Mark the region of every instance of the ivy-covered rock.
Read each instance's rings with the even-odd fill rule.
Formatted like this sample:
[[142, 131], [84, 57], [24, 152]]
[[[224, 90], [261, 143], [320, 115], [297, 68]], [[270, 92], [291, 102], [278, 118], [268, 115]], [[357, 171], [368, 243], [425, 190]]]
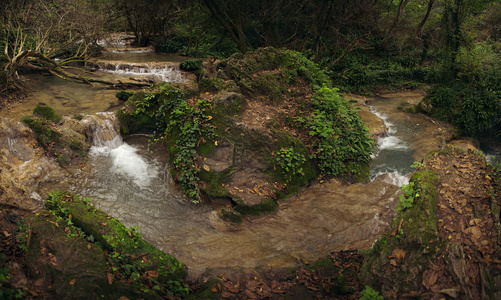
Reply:
[[374, 141], [353, 107], [331, 87], [327, 76], [312, 62], [299, 53], [283, 49], [263, 48], [243, 55], [237, 54], [219, 63], [213, 77], [205, 77], [199, 83], [199, 95], [188, 94], [169, 85], [161, 85], [146, 94], [137, 93], [128, 100], [124, 109], [118, 112], [124, 132], [133, 132], [154, 127], [152, 142], [163, 141], [168, 145], [172, 173], [187, 195], [198, 203], [204, 196], [230, 198], [236, 211], [242, 214], [257, 214], [275, 210], [278, 206], [277, 202], [319, 176], [328, 177], [343, 177], [352, 181], [364, 181], [367, 177], [368, 163], [374, 147]]

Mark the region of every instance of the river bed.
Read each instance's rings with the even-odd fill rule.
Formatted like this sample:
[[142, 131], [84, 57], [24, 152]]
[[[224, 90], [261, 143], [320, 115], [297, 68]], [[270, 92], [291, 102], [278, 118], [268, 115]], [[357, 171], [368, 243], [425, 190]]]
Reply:
[[[150, 242], [161, 249], [174, 255], [189, 267], [189, 278], [196, 278], [207, 269], [222, 268], [256, 268], [293, 267], [302, 261], [312, 262], [334, 251], [349, 249], [369, 249], [377, 237], [389, 229], [401, 185], [408, 180], [411, 162], [421, 159], [423, 155], [444, 145], [448, 135], [438, 133], [447, 131], [444, 125], [422, 115], [406, 113], [396, 108], [403, 102], [414, 101], [421, 94], [413, 92], [405, 94], [389, 94], [367, 99], [371, 109], [387, 122], [388, 135], [380, 140], [380, 149], [374, 157], [372, 164], [372, 183], [349, 185], [334, 179], [323, 183], [313, 183], [282, 203], [277, 212], [263, 216], [246, 218], [243, 224], [236, 225], [225, 222], [218, 215], [219, 208], [230, 204], [223, 202], [192, 204], [176, 188], [169, 173], [166, 149], [159, 147], [152, 154], [147, 148], [147, 136], [128, 136], [124, 141], [116, 132], [116, 127], [102, 127], [109, 132], [107, 139], [100, 140], [91, 148], [89, 165], [65, 180], [54, 182], [43, 190], [58, 189], [68, 189], [85, 197], [90, 197], [98, 208], [117, 218], [127, 226], [140, 226], [139, 232]], [[34, 92], [20, 105], [11, 107], [4, 116], [17, 120], [31, 113], [37, 102], [43, 101], [61, 113], [70, 115], [81, 114], [103, 119], [107, 123], [114, 123], [114, 111], [119, 107], [113, 91], [102, 88], [71, 83], [54, 78], [36, 75], [26, 78]], [[43, 191], [38, 191], [45, 198]]]

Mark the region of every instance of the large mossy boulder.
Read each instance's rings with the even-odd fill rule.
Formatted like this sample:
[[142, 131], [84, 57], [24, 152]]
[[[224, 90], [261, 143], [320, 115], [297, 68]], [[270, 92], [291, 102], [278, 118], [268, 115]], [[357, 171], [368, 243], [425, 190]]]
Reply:
[[153, 141], [164, 140], [169, 148], [172, 174], [186, 193], [196, 201], [202, 196], [230, 198], [235, 208], [240, 214], [258, 214], [276, 209], [278, 200], [292, 193], [320, 175], [326, 177], [342, 177], [352, 181], [362, 181], [368, 178], [368, 165], [374, 144], [355, 109], [331, 87], [327, 76], [312, 62], [299, 53], [283, 49], [263, 48], [243, 55], [237, 54], [219, 63], [215, 77], [204, 77], [199, 84], [199, 94], [191, 95], [171, 86], [163, 85], [147, 94], [137, 93], [128, 100], [125, 107], [118, 114], [122, 124], [122, 131], [131, 133], [155, 126]]
[[500, 174], [487, 165], [484, 157], [474, 151], [467, 151], [451, 147], [428, 156], [413, 175], [409, 184], [403, 188], [403, 194], [397, 207], [400, 212], [393, 224], [392, 232], [385, 235], [376, 243], [362, 266], [360, 276], [364, 284], [369, 285], [381, 292], [386, 299], [418, 298], [427, 299], [455, 298], [462, 299], [499, 299], [501, 295], [501, 271], [500, 222], [499, 207], [500, 199], [495, 192], [499, 190]]
[[96, 298], [117, 299], [123, 296], [133, 299], [143, 298], [148, 299], [159, 299], [162, 295], [185, 296], [188, 288], [182, 284], [187, 274], [186, 267], [174, 257], [159, 250], [143, 239], [134, 229], [125, 227], [116, 219], [93, 207], [88, 199], [82, 199], [69, 193], [54, 192], [49, 195], [46, 205], [48, 210], [38, 214], [32, 226], [32, 232], [27, 257], [27, 263], [33, 275], [40, 284], [41, 289], [46, 288], [49, 294], [59, 299], [91, 299]]
[[66, 228], [69, 228], [66, 223], [44, 212], [37, 216], [31, 226], [31, 234], [26, 259], [27, 264], [32, 278], [35, 283], [34, 289], [39, 291], [38, 297], [49, 299], [98, 299], [102, 298], [111, 299], [118, 299], [123, 296], [132, 299], [140, 298], [151, 299], [160, 299], [160, 297], [142, 292], [139, 286], [126, 284], [116, 279], [109, 281], [107, 274], [112, 271], [108, 264], [105, 252], [100, 247], [81, 238], [72, 236]]
[[65, 166], [71, 164], [77, 164], [87, 159], [87, 153], [90, 148], [90, 144], [85, 134], [85, 128], [75, 120], [69, 117], [61, 117], [54, 109], [40, 101], [35, 107], [31, 116], [26, 116], [21, 121], [28, 126], [33, 131], [38, 142], [46, 151], [48, 155], [54, 157], [60, 165]]

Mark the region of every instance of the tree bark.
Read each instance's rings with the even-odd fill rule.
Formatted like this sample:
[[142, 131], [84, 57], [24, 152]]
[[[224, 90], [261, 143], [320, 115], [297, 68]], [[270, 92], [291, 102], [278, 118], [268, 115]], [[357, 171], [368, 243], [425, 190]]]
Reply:
[[[247, 53], [247, 39], [242, 30], [241, 24], [238, 25], [230, 19], [228, 20], [223, 16], [227, 15], [222, 11], [221, 7], [217, 5], [216, 1], [212, 0], [204, 0], [204, 2], [209, 9], [211, 13], [216, 19], [226, 30], [230, 35], [231, 39], [237, 44], [237, 46], [242, 53]], [[240, 23], [239, 21], [236, 22]]]

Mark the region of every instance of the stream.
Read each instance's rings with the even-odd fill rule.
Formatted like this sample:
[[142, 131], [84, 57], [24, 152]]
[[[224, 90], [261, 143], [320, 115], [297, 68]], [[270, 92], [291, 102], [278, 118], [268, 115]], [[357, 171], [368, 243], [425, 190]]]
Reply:
[[[294, 267], [301, 261], [312, 262], [334, 251], [370, 248], [376, 239], [389, 228], [401, 185], [408, 182], [411, 164], [429, 152], [443, 147], [448, 133], [442, 124], [422, 115], [406, 113], [396, 108], [403, 102], [411, 102], [423, 96], [416, 92], [382, 95], [368, 99], [369, 108], [383, 120], [388, 128], [388, 135], [379, 139], [379, 147], [371, 164], [371, 183], [348, 185], [334, 179], [321, 184], [313, 183], [282, 203], [278, 211], [264, 216], [247, 218], [241, 225], [229, 224], [218, 217], [218, 210], [229, 203], [191, 204], [175, 186], [169, 172], [166, 148], [158, 147], [152, 152], [147, 150], [148, 136], [134, 135], [123, 139], [117, 132], [117, 124], [113, 113], [118, 107], [113, 91], [66, 82], [55, 78], [36, 75], [28, 78], [33, 92], [22, 105], [12, 106], [4, 116], [15, 120], [30, 114], [37, 102], [43, 101], [63, 114], [82, 114], [99, 125], [94, 135], [94, 144], [89, 154], [89, 166], [67, 180], [51, 185], [51, 189], [64, 188], [94, 200], [96, 207], [119, 219], [125, 226], [140, 226], [139, 232], [156, 247], [175, 256], [189, 267], [189, 278], [195, 279], [208, 269], [229, 268], [253, 268]], [[126, 69], [125, 65], [141, 65], [143, 69], [129, 69], [127, 76], [154, 76], [161, 64], [173, 74], [162, 77], [164, 81], [183, 82], [183, 76], [177, 67], [184, 58], [162, 56], [166, 61], [160, 60], [157, 54], [144, 50], [137, 52], [116, 50], [94, 61], [92, 65], [108, 66], [91, 71], [102, 76], [124, 76], [118, 71], [111, 71], [115, 65], [115, 70]]]

